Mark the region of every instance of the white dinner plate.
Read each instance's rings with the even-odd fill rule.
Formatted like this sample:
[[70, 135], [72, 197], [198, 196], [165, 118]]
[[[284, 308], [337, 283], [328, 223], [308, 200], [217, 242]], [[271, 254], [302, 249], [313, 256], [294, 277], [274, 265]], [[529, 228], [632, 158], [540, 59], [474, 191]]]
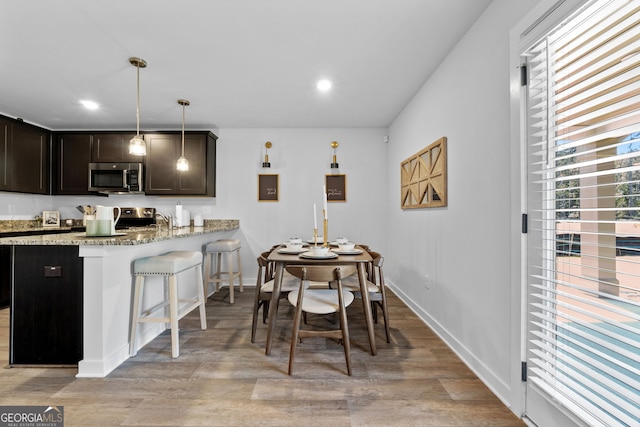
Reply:
[[299, 254], [307, 251], [309, 249], [305, 248], [300, 249], [284, 248], [280, 248], [279, 250], [278, 248], [278, 253], [285, 254]]
[[[323, 236], [318, 236], [317, 238], [317, 242], [319, 243], [323, 243]], [[311, 238], [306, 240], [307, 243], [314, 244], [315, 242], [313, 238]]]
[[300, 257], [310, 259], [329, 259], [338, 257], [338, 254], [331, 252], [326, 253], [328, 254], [318, 255], [314, 255], [313, 253], [309, 252], [304, 252], [299, 255]]
[[343, 255], [355, 255], [363, 253], [362, 249], [355, 248], [346, 250], [341, 250], [338, 248], [332, 248], [331, 251], [338, 254]]

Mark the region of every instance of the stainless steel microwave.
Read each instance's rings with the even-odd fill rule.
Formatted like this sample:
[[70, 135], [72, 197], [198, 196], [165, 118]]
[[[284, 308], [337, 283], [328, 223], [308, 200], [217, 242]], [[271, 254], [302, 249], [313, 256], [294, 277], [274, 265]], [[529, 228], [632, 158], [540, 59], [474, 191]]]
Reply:
[[144, 179], [142, 163], [117, 163], [89, 163], [88, 171], [89, 175], [89, 191], [94, 192], [119, 194], [132, 193], [139, 193], [144, 191], [143, 183]]

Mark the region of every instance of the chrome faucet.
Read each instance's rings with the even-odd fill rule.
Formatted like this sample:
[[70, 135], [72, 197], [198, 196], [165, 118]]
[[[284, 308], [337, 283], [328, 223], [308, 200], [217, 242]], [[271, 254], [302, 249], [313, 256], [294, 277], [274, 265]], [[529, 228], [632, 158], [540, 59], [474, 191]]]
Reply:
[[156, 211], [156, 216], [160, 216], [167, 224], [168, 228], [171, 229], [173, 228], [173, 218], [171, 214], [167, 214], [166, 217], [164, 214], [157, 212]]

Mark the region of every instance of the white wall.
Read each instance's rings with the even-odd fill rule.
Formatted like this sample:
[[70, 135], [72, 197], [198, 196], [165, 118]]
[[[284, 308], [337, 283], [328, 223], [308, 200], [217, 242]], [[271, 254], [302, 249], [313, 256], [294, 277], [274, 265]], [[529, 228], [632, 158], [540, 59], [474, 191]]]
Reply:
[[[519, 266], [518, 248], [511, 247], [512, 226], [521, 220], [511, 214], [512, 204], [511, 148], [517, 148], [519, 141], [510, 141], [510, 84], [509, 31], [537, 2], [522, 0], [495, 0], [390, 127], [388, 173], [389, 191], [386, 204], [389, 222], [388, 245], [385, 258], [386, 275], [390, 277], [404, 299], [427, 321], [514, 412], [521, 413], [519, 318], [519, 283], [511, 281], [511, 270]], [[448, 137], [448, 208], [400, 210], [400, 162], [443, 136]]]

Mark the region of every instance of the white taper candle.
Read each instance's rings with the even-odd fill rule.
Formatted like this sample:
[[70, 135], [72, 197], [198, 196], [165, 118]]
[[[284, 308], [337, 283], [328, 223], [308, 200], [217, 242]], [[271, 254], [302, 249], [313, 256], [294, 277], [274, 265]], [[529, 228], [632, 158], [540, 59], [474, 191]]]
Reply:
[[317, 210], [315, 202], [313, 205], [314, 223], [314, 229], [317, 229], [317, 214], [316, 212]]

